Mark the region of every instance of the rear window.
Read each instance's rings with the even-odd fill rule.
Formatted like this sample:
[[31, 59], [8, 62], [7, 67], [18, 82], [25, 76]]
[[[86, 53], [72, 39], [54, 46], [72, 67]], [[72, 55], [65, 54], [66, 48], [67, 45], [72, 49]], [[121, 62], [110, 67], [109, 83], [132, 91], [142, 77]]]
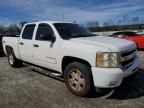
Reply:
[[24, 39], [32, 40], [33, 33], [34, 31], [35, 25], [33, 24], [34, 25], [29, 25], [25, 26], [25, 28], [23, 32], [22, 37]]
[[113, 34], [110, 36], [115, 36], [116, 37], [120, 35], [123, 36], [141, 36], [136, 32], [117, 32]]
[[136, 32], [125, 32], [125, 35], [130, 36], [138, 36], [140, 35]]

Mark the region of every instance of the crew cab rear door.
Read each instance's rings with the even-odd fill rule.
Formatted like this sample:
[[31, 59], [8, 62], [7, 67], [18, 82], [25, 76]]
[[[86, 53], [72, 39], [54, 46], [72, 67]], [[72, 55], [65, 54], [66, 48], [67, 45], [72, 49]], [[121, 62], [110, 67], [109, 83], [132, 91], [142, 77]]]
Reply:
[[57, 42], [56, 42], [57, 40], [54, 42], [51, 41], [51, 37], [54, 36], [54, 32], [52, 28], [49, 24], [43, 23], [39, 23], [41, 24], [38, 24], [37, 30], [34, 43], [33, 44], [33, 60], [37, 65], [51, 69], [52, 69], [56, 68], [57, 60], [57, 54], [58, 48], [59, 46]]
[[29, 24], [25, 26], [22, 32], [19, 42], [19, 49], [20, 55], [22, 60], [25, 61], [32, 63], [32, 55], [33, 43], [33, 39], [32, 39], [34, 35], [35, 28], [35, 24]]

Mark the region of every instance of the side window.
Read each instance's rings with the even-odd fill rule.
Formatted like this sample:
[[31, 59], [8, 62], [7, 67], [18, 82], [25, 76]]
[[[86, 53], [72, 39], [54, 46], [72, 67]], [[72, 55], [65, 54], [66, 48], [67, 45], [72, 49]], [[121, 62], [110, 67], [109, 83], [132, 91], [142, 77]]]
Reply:
[[128, 32], [124, 34], [126, 35], [124, 36], [132, 36], [136, 35], [132, 32]]
[[23, 40], [24, 39], [32, 40], [32, 38], [35, 26], [34, 24], [30, 25], [25, 26], [22, 36]]
[[117, 37], [122, 34], [118, 32], [116, 33], [114, 33], [113, 36]]
[[51, 27], [47, 24], [39, 24], [37, 31], [36, 38], [36, 40], [46, 41], [50, 41], [52, 38], [54, 33]]
[[124, 37], [125, 35], [126, 34], [123, 33], [119, 34], [119, 36]]
[[129, 35], [126, 33], [123, 34], [124, 37]]

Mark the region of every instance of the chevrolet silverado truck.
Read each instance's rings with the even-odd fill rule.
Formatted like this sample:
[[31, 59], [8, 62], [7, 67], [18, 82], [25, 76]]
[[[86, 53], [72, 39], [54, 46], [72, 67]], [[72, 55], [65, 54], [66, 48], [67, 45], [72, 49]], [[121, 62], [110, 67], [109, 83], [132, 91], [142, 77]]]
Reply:
[[113, 89], [119, 86], [125, 77], [128, 77], [136, 72], [139, 65], [139, 60], [137, 56], [137, 52], [135, 43], [127, 40], [110, 37], [96, 36], [90, 32], [85, 28], [77, 24], [66, 22], [44, 21], [37, 22], [29, 23], [25, 24], [21, 32], [20, 37], [3, 37], [3, 48], [6, 55], [7, 55], [10, 66], [15, 67], [22, 65], [22, 63], [29, 63], [32, 65], [47, 69], [53, 70], [57, 72], [61, 75], [63, 75], [64, 80], [67, 87], [73, 94], [80, 96], [86, 96], [90, 94], [95, 88], [109, 88]]

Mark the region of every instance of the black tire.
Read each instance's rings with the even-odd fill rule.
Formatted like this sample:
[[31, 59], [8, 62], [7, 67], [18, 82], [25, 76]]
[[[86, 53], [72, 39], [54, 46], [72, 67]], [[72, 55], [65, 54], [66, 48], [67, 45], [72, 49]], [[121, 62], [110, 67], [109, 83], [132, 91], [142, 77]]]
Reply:
[[128, 79], [132, 79], [130, 80], [136, 79], [138, 72], [136, 72], [134, 73], [128, 77], [126, 78]]
[[4, 50], [0, 50], [0, 57], [4, 57], [5, 55], [6, 54], [2, 51]]
[[8, 50], [8, 56], [7, 54], [8, 58], [8, 62], [11, 67], [21, 67], [23, 62], [21, 60], [17, 59], [13, 51], [14, 50], [10, 50], [9, 52]]
[[[82, 63], [76, 62], [72, 62], [74, 63], [70, 63], [66, 68], [64, 72], [64, 77], [65, 83], [68, 89], [74, 94], [78, 96], [83, 96], [81, 97], [90, 96], [90, 94], [94, 92], [95, 89], [94, 88], [93, 80], [91, 71], [90, 67]], [[83, 85], [84, 86], [80, 85], [80, 82], [78, 80], [76, 81], [76, 79], [75, 78], [75, 82], [77, 82], [79, 82], [79, 86], [79, 87], [81, 86], [81, 90], [75, 90], [76, 88], [77, 87], [72, 87], [72, 84], [69, 82], [71, 82], [69, 77], [71, 77], [71, 74], [72, 72], [77, 73], [73, 71], [75, 70], [76, 70], [80, 71], [78, 73], [80, 72], [82, 76], [80, 76], [80, 80], [81, 78], [84, 79], [85, 84], [84, 82]], [[78, 85], [78, 84], [75, 84], [75, 86]], [[73, 79], [72, 77], [71, 79]], [[81, 81], [83, 81], [82, 79]], [[73, 85], [74, 86], [74, 82]]]

